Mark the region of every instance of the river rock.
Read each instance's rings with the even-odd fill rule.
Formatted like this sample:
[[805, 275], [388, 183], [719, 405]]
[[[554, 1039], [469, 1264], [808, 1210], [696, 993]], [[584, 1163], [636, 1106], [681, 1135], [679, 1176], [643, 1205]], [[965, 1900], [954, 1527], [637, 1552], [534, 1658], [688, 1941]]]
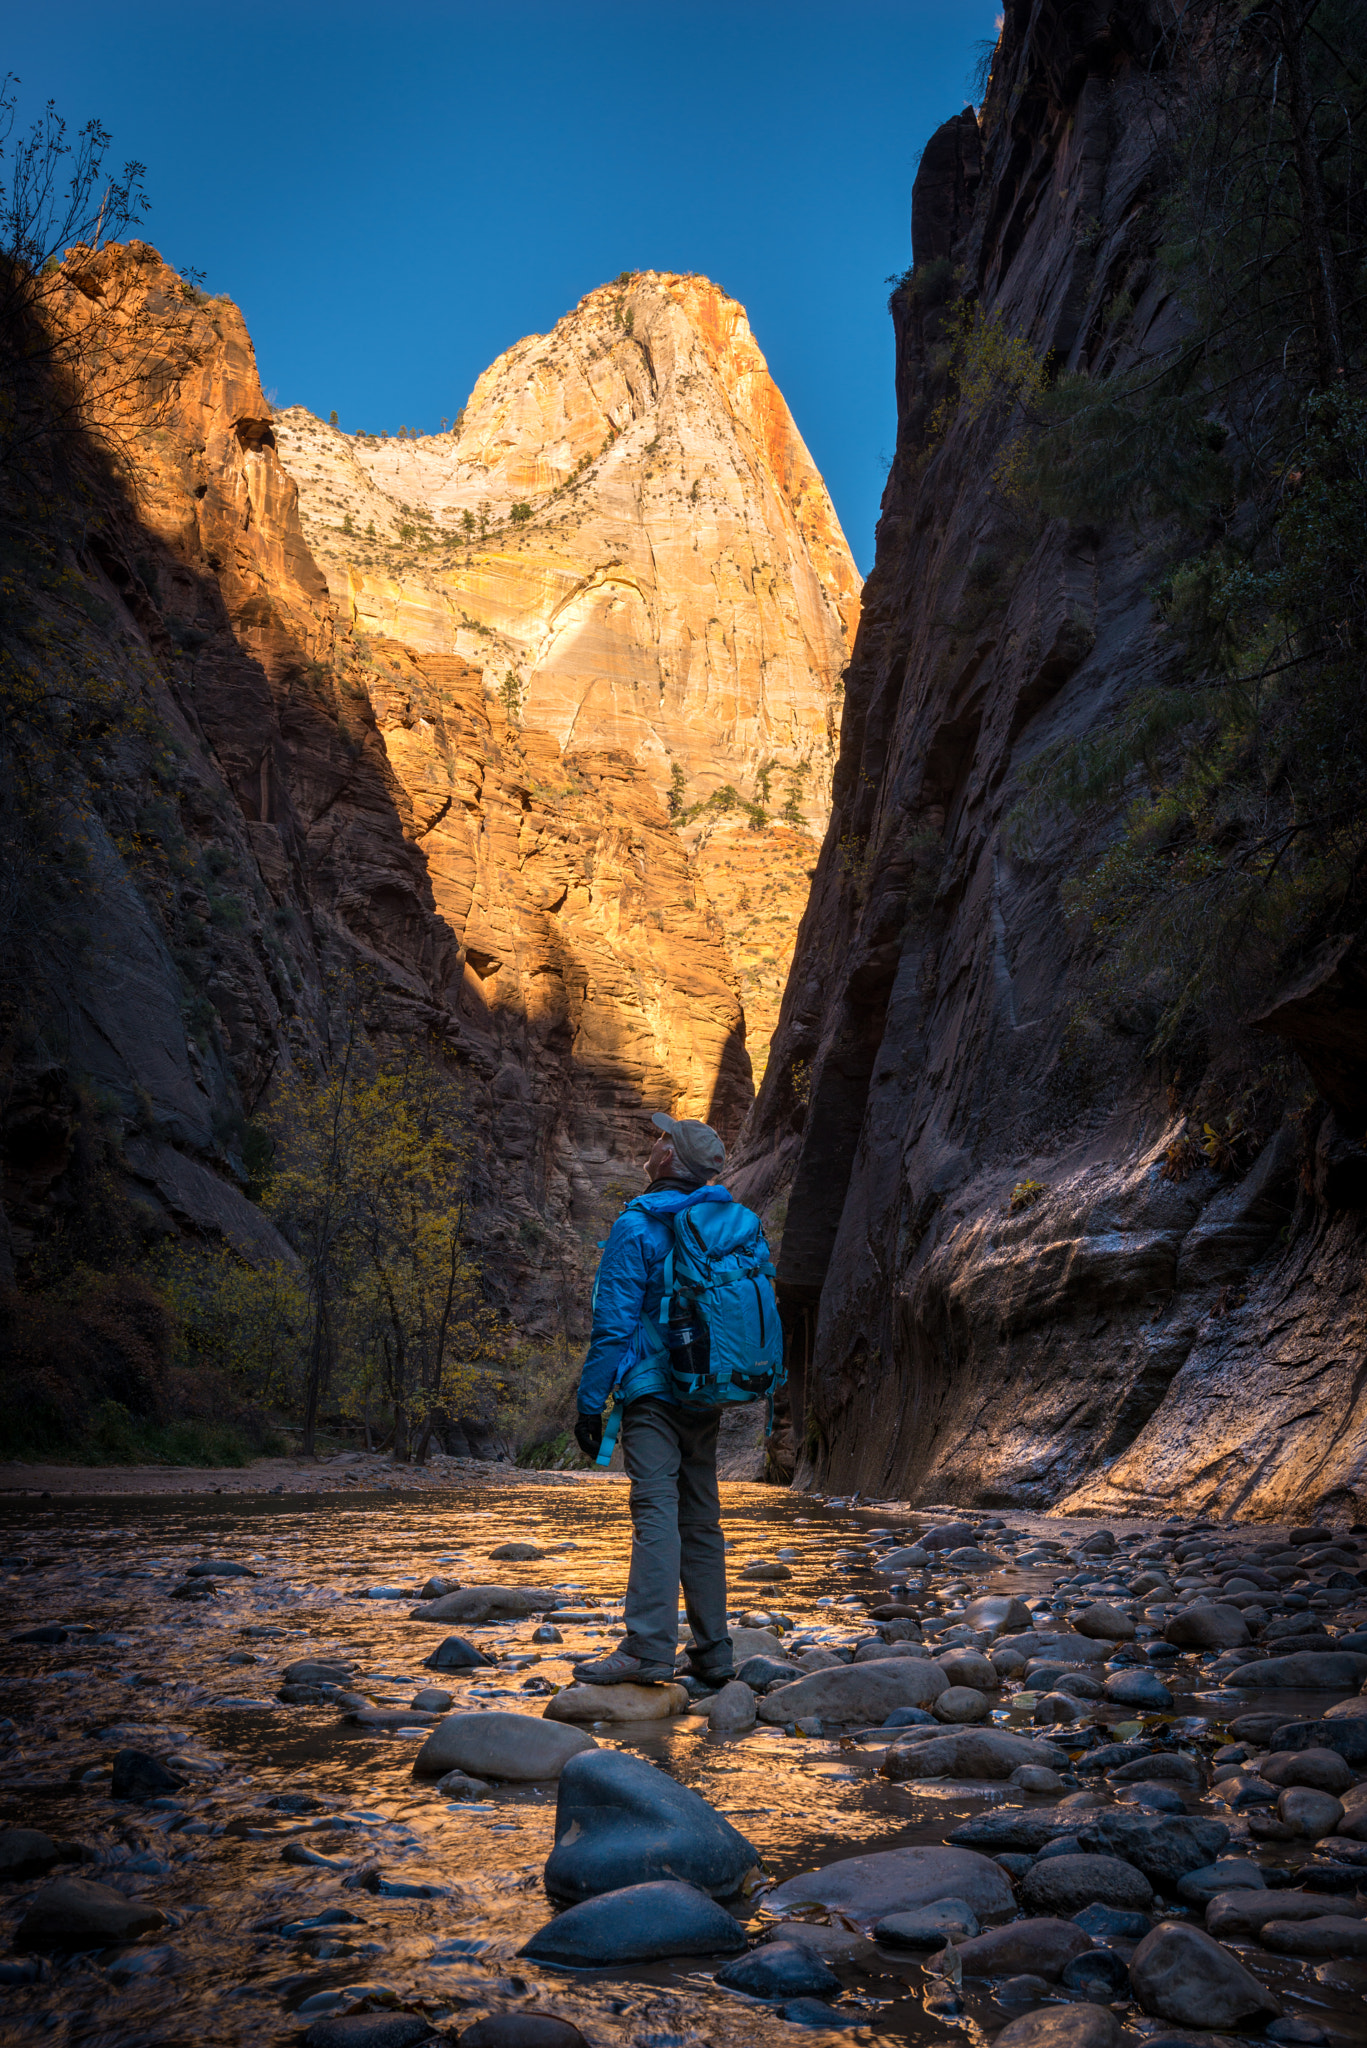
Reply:
[[994, 2048], [1119, 2048], [1124, 2039], [1114, 2014], [1100, 2004], [1076, 2003], [1064, 2006], [1045, 2006], [1009, 2023], [995, 2038]]
[[1032, 1765], [1059, 1771], [1067, 1768], [1067, 1753], [1050, 1744], [1005, 1730], [975, 1730], [937, 1736], [925, 1741], [894, 1745], [884, 1758], [878, 1773], [895, 1783], [912, 1779], [947, 1776], [1000, 1781], [1009, 1778], [1017, 1766]]
[[1338, 1834], [1356, 1840], [1367, 1840], [1367, 1784], [1359, 1784], [1349, 1788], [1343, 1795], [1344, 1816], [1338, 1827]]
[[1136, 1633], [1136, 1625], [1131, 1617], [1109, 1603], [1097, 1600], [1073, 1617], [1073, 1625], [1077, 1632], [1091, 1639], [1109, 1642], [1132, 1641]]
[[354, 1665], [347, 1661], [334, 1659], [306, 1659], [297, 1660], [286, 1666], [282, 1674], [282, 1681], [288, 1685], [317, 1687], [348, 1684], [354, 1675]]
[[1057, 1808], [1045, 1810], [1020, 1806], [1007, 1806], [981, 1813], [962, 1823], [949, 1834], [951, 1844], [972, 1848], [995, 1856], [1004, 1852], [1036, 1854], [1049, 1842], [1067, 1833], [1072, 1823], [1058, 1817]]
[[411, 1703], [411, 1709], [424, 1714], [441, 1714], [447, 1712], [454, 1703], [454, 1695], [440, 1688], [428, 1687], [420, 1690], [414, 1697]]
[[370, 2012], [327, 2016], [313, 2022], [304, 2036], [305, 2048], [411, 2048], [436, 2038], [428, 2022], [421, 2014], [396, 2012]]
[[1203, 1783], [1203, 1771], [1196, 1759], [1179, 1752], [1157, 1752], [1120, 1765], [1107, 1774], [1112, 1784], [1167, 1781], [1181, 1783], [1198, 1789]]
[[456, 2037], [458, 2048], [590, 2048], [584, 2037], [569, 2021], [550, 2014], [522, 2011], [515, 2011], [491, 2015], [464, 2030]]
[[940, 1653], [935, 1659], [945, 1673], [952, 1687], [967, 1687], [983, 1692], [996, 1690], [1000, 1684], [1000, 1675], [987, 1656], [970, 1648], [960, 1647]]
[[573, 1756], [597, 1749], [591, 1737], [576, 1728], [560, 1725], [535, 1715], [501, 1711], [458, 1713], [440, 1722], [427, 1737], [413, 1763], [414, 1776], [436, 1778], [456, 1769], [480, 1778], [525, 1781], [556, 1779]]
[[1195, 1927], [1166, 1923], [1155, 1928], [1140, 1943], [1129, 1963], [1132, 1992], [1146, 2012], [1179, 2025], [1206, 2028], [1234, 2028], [1258, 2015], [1279, 2016], [1281, 2008], [1277, 1999], [1222, 1945]]
[[1259, 1935], [1260, 1943], [1273, 1952], [1317, 1960], [1367, 1960], [1367, 1924], [1363, 1920], [1332, 1913], [1317, 1919], [1303, 1922], [1273, 1920], [1264, 1924]]
[[543, 1588], [517, 1588], [495, 1585], [465, 1587], [414, 1608], [408, 1618], [430, 1622], [456, 1622], [477, 1623], [489, 1620], [520, 1619], [555, 1607], [557, 1596], [552, 1590]]
[[1301, 1751], [1277, 1751], [1264, 1758], [1259, 1766], [1259, 1773], [1268, 1783], [1280, 1787], [1303, 1785], [1341, 1797], [1354, 1784], [1353, 1772], [1341, 1756], [1329, 1749], [1312, 1749]]
[[952, 1724], [964, 1724], [988, 1721], [991, 1715], [991, 1702], [985, 1694], [972, 1687], [954, 1684], [949, 1686], [935, 1699], [932, 1710], [937, 1720]]
[[1205, 1926], [1212, 1935], [1232, 1939], [1258, 1934], [1262, 1926], [1275, 1919], [1279, 1921], [1313, 1919], [1336, 1913], [1357, 1917], [1367, 1916], [1367, 1907], [1349, 1907], [1341, 1897], [1290, 1889], [1252, 1888], [1219, 1893], [1206, 1905]]
[[988, 1930], [957, 1945], [964, 1975], [1003, 1976], [1029, 1972], [1048, 1978], [1057, 1978], [1067, 1964], [1092, 1946], [1090, 1937], [1070, 1920], [1051, 1917], [1038, 1917], [1019, 1920]]
[[1015, 1901], [1005, 1872], [988, 1857], [961, 1848], [911, 1844], [903, 1848], [843, 1858], [791, 1879], [766, 1896], [766, 1908], [782, 1914], [813, 1905], [844, 1914], [866, 1927], [890, 1914], [903, 1912], [947, 1898], [967, 1904], [981, 1919], [1010, 1911]]
[[1260, 1866], [1247, 1858], [1229, 1858], [1186, 1873], [1177, 1883], [1177, 1896], [1186, 1904], [1204, 1907], [1220, 1893], [1238, 1889], [1264, 1889], [1264, 1881]]
[[806, 1997], [788, 2001], [779, 2008], [779, 2014], [788, 2025], [807, 2027], [827, 2032], [839, 2029], [860, 2028], [867, 2025], [867, 2015], [860, 2010], [842, 2011], [819, 1999]]
[[1236, 1689], [1270, 1689], [1284, 1691], [1345, 1691], [1357, 1688], [1367, 1676], [1367, 1655], [1341, 1651], [1323, 1654], [1299, 1653], [1244, 1665], [1225, 1675], [1224, 1685]]
[[435, 1575], [428, 1578], [420, 1590], [419, 1597], [424, 1602], [433, 1601], [447, 1594], [461, 1590], [463, 1582], [458, 1578], [445, 1575]]
[[435, 1781], [435, 1789], [447, 1796], [462, 1801], [475, 1800], [490, 1789], [488, 1782], [474, 1777], [463, 1771], [453, 1770], [445, 1773]]
[[546, 1554], [540, 1547], [530, 1542], [514, 1540], [503, 1544], [488, 1552], [492, 1561], [526, 1561], [540, 1559]]
[[1086, 1707], [1070, 1694], [1056, 1691], [1044, 1692], [1037, 1700], [1032, 1715], [1032, 1720], [1041, 1726], [1066, 1726], [1086, 1718]]
[[1237, 1813], [1273, 1806], [1278, 1796], [1276, 1788], [1266, 1783], [1258, 1773], [1237, 1771], [1221, 1779], [1212, 1789], [1212, 1795]]
[[928, 1552], [949, 1550], [973, 1544], [976, 1536], [976, 1530], [972, 1524], [959, 1522], [939, 1525], [921, 1534], [918, 1538], [919, 1547]]
[[453, 1635], [445, 1639], [423, 1662], [425, 1667], [440, 1671], [468, 1669], [489, 1666], [493, 1661], [466, 1639]]
[[720, 1968], [715, 1974], [715, 1983], [760, 1999], [775, 2001], [805, 1995], [840, 1996], [843, 1989], [840, 1979], [816, 1953], [795, 1943], [767, 1942], [745, 1956]]
[[1104, 1698], [1104, 1688], [1102, 1683], [1087, 1671], [1063, 1671], [1053, 1683], [1054, 1689], [1078, 1700], [1096, 1700]]
[[92, 1949], [128, 1944], [165, 1924], [165, 1915], [142, 1900], [130, 1899], [108, 1885], [68, 1877], [46, 1885], [31, 1897], [13, 1939], [17, 1948], [31, 1950]]
[[749, 1684], [736, 1679], [728, 1682], [705, 1705], [704, 1711], [712, 1731], [719, 1734], [739, 1733], [755, 1725], [757, 1711], [755, 1694]]
[[20, 1881], [43, 1875], [60, 1861], [65, 1860], [63, 1853], [54, 1841], [41, 1831], [25, 1828], [8, 1828], [0, 1832], [0, 1882]]
[[975, 1936], [981, 1931], [978, 1918], [966, 1902], [956, 1899], [942, 1899], [912, 1911], [887, 1915], [874, 1925], [874, 1939], [882, 1945], [898, 1949], [916, 1949], [939, 1948], [947, 1940], [957, 1941]]
[[245, 1564], [229, 1560], [203, 1560], [186, 1567], [186, 1579], [211, 1578], [254, 1578], [259, 1575]]
[[1153, 1885], [1171, 1889], [1186, 1872], [1214, 1862], [1229, 1840], [1230, 1830], [1223, 1822], [1190, 1816], [1138, 1815], [1104, 1811], [1088, 1817], [1077, 1829], [1084, 1850], [1112, 1855], [1134, 1865]]
[[1098, 1904], [1092, 1904], [1073, 1916], [1074, 1923], [1095, 1940], [1109, 1939], [1139, 1940], [1151, 1929], [1152, 1919], [1145, 1913], [1121, 1911]]
[[931, 1653], [920, 1640], [903, 1638], [888, 1640], [874, 1637], [856, 1646], [853, 1661], [857, 1663], [883, 1660], [905, 1656], [911, 1656], [928, 1659]]
[[877, 1947], [861, 1932], [846, 1926], [785, 1919], [767, 1925], [761, 1936], [761, 1942], [789, 1942], [806, 1948], [818, 1955], [830, 1966], [846, 1962], [866, 1971], [877, 1972], [883, 1966]]
[[965, 1612], [965, 1621], [977, 1632], [997, 1636], [1005, 1632], [1030, 1628], [1032, 1619], [1031, 1611], [1018, 1596], [988, 1594], [979, 1596], [968, 1603]]
[[1277, 1800], [1276, 1809], [1278, 1817], [1298, 1838], [1315, 1841], [1333, 1833], [1344, 1818], [1345, 1809], [1339, 1800], [1332, 1795], [1304, 1785], [1294, 1785], [1283, 1790]]
[[927, 1658], [897, 1657], [812, 1673], [767, 1695], [759, 1704], [759, 1720], [779, 1724], [817, 1716], [824, 1723], [877, 1723], [887, 1712], [904, 1705], [928, 1706], [948, 1689], [948, 1680], [939, 1666]]
[[1246, 1646], [1251, 1638], [1239, 1608], [1221, 1603], [1198, 1601], [1167, 1620], [1162, 1633], [1168, 1642], [1181, 1648], [1222, 1649]]
[[1057, 1770], [1040, 1765], [1025, 1764], [1016, 1766], [1010, 1773], [1007, 1782], [1021, 1791], [1039, 1795], [1062, 1795], [1066, 1790], [1066, 1782]]
[[898, 1548], [881, 1553], [874, 1568], [879, 1575], [894, 1575], [914, 1569], [918, 1570], [931, 1562], [931, 1554], [918, 1544]]
[[1143, 1711], [1166, 1711], [1172, 1708], [1174, 1701], [1172, 1692], [1154, 1672], [1141, 1668], [1133, 1668], [1111, 1673], [1103, 1682], [1104, 1695], [1111, 1703], [1137, 1708]]
[[793, 1575], [791, 1569], [782, 1562], [757, 1560], [747, 1565], [735, 1576], [741, 1580], [774, 1583], [791, 1579]]
[[560, 1775], [554, 1845], [544, 1873], [547, 1891], [557, 1899], [581, 1900], [665, 1876], [681, 1879], [719, 1897], [731, 1896], [761, 1860], [754, 1847], [699, 1794], [637, 1756], [621, 1751], [596, 1750], [571, 1760]]
[[1139, 1869], [1113, 1855], [1085, 1853], [1062, 1854], [1039, 1860], [1023, 1879], [1019, 1892], [1022, 1905], [1041, 1914], [1071, 1914], [1093, 1902], [1125, 1910], [1145, 1910], [1152, 1903], [1152, 1885]]
[[534, 1961], [584, 1967], [685, 1955], [732, 1953], [746, 1947], [746, 1937], [738, 1922], [703, 1889], [675, 1878], [635, 1884], [589, 1897], [558, 1915], [518, 1952]]
[[116, 1799], [144, 1803], [154, 1798], [171, 1794], [183, 1787], [185, 1780], [182, 1774], [166, 1766], [151, 1754], [131, 1748], [119, 1749], [114, 1758], [110, 1794]]
[[1095, 1947], [1071, 1959], [1060, 1973], [1060, 1982], [1063, 1989], [1077, 1992], [1094, 1999], [1116, 1999], [1129, 1994], [1128, 1968], [1119, 1954], [1106, 1947]]
[[654, 1684], [620, 1684], [599, 1686], [575, 1682], [554, 1695], [547, 1703], [544, 1714], [549, 1720], [578, 1723], [605, 1722], [623, 1724], [663, 1720], [688, 1711], [689, 1695], [682, 1685], [670, 1682]]
[[[1271, 1739], [1279, 1750], [1303, 1750], [1314, 1747], [1332, 1750], [1357, 1769], [1367, 1768], [1367, 1713], [1359, 1712], [1349, 1718], [1326, 1718], [1311, 1722], [1280, 1723]], [[1367, 1700], [1342, 1702], [1349, 1708], [1367, 1709]]]
[[[793, 1683], [804, 1675], [804, 1666], [788, 1662], [779, 1657], [764, 1655], [750, 1656], [739, 1666], [736, 1676], [752, 1691], [764, 1691], [771, 1686]], [[840, 1661], [832, 1658], [832, 1664]]]

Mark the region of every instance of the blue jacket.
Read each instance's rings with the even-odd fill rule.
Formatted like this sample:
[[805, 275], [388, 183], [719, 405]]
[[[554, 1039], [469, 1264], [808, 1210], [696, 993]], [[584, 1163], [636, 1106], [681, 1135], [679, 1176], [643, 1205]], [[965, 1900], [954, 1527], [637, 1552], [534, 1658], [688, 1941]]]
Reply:
[[637, 1197], [616, 1220], [607, 1239], [598, 1270], [591, 1340], [579, 1382], [577, 1402], [580, 1413], [600, 1414], [615, 1388], [619, 1402], [668, 1393], [667, 1354], [656, 1318], [664, 1290], [664, 1263], [673, 1246], [673, 1231], [666, 1219], [699, 1202], [733, 1200], [724, 1186], [708, 1185], [692, 1190], [666, 1188]]

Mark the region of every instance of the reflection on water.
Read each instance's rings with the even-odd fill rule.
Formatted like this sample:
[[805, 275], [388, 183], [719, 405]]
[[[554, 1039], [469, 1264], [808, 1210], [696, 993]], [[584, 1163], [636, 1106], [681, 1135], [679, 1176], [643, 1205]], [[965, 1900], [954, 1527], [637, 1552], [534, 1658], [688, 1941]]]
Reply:
[[[62, 1644], [6, 1645], [0, 1822], [83, 1845], [81, 1872], [155, 1904], [169, 1921], [156, 1937], [126, 1950], [3, 1965], [11, 2036], [95, 2044], [288, 2041], [317, 2013], [371, 2000], [419, 2006], [452, 2031], [488, 2011], [522, 2007], [564, 2013], [598, 2043], [792, 2042], [794, 2030], [771, 2011], [714, 1988], [709, 1970], [688, 1962], [570, 1976], [520, 1962], [515, 1951], [549, 1915], [540, 1874], [553, 1839], [554, 1786], [506, 1786], [457, 1802], [410, 1775], [423, 1727], [364, 1728], [342, 1718], [337, 1704], [282, 1705], [275, 1697], [285, 1666], [303, 1657], [346, 1659], [373, 1705], [402, 1709], [433, 1683], [465, 1703], [540, 1712], [547, 1689], [570, 1680], [569, 1656], [613, 1641], [629, 1556], [624, 1485], [614, 1478], [545, 1475], [467, 1480], [445, 1495], [22, 1503], [3, 1510], [6, 1634], [54, 1623], [70, 1631]], [[753, 1840], [775, 1880], [861, 1848], [938, 1841], [968, 1815], [1007, 1796], [1005, 1787], [888, 1783], [875, 1775], [882, 1743], [794, 1738], [766, 1727], [727, 1740], [694, 1716], [595, 1736], [636, 1750], [701, 1792]], [[736, 1614], [769, 1611], [851, 1641], [879, 1584], [855, 1539], [888, 1516], [841, 1510], [770, 1488], [723, 1488], [733, 1568], [782, 1549], [790, 1581], [732, 1587]], [[563, 1643], [536, 1644], [538, 1619], [459, 1629], [499, 1661], [474, 1673], [428, 1672], [422, 1662], [449, 1629], [408, 1619], [414, 1597], [433, 1574], [473, 1583], [556, 1584], [575, 1621], [558, 1614]], [[881, 1977], [844, 1972], [868, 2028], [891, 2039], [945, 2040], [947, 2023], [924, 2012], [921, 1966], [886, 1959]], [[109, 1797], [112, 1754], [128, 1745], [174, 1759], [189, 1782], [173, 1796], [139, 1807]], [[235, 1560], [257, 1576], [217, 1581], [209, 1601], [170, 1598], [190, 1565], [209, 1557]], [[958, 2025], [980, 2035], [1011, 2016], [975, 1990]], [[514, 1538], [557, 1551], [532, 1562], [493, 1563], [489, 1552]], [[8, 1938], [33, 1884], [0, 1886]], [[1178, 1702], [1215, 1721], [1241, 1710], [1224, 1695]], [[1047, 1590], [1053, 1577], [1014, 1572], [1011, 1591]], [[1286, 1962], [1262, 1973], [1299, 1982], [1305, 1966]], [[1024, 1727], [1029, 1712], [1004, 1705], [996, 1719]]]

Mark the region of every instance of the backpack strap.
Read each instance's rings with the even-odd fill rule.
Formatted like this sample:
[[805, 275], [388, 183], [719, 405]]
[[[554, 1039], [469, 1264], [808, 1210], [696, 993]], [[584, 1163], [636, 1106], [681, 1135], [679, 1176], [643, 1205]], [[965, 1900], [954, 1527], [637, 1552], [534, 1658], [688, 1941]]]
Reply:
[[615, 1402], [605, 1424], [599, 1451], [595, 1460], [595, 1467], [606, 1468], [610, 1463], [621, 1427], [623, 1413], [621, 1404]]

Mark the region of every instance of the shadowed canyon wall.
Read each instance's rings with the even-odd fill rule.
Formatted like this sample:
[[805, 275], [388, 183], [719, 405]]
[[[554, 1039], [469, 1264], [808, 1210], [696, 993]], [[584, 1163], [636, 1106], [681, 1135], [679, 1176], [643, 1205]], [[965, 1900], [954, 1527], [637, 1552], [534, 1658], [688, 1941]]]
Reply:
[[[1175, 1073], [1147, 1048], [1152, 1025], [1099, 987], [1091, 932], [1063, 914], [1062, 885], [1104, 850], [1114, 821], [1065, 814], [1044, 822], [1023, 850], [1006, 827], [1027, 765], [1048, 746], [1102, 731], [1176, 659], [1153, 599], [1155, 540], [1134, 517], [1105, 526], [1022, 520], [994, 479], [998, 440], [964, 407], [941, 429], [949, 279], [1060, 369], [1145, 361], [1167, 345], [1185, 316], [1155, 255], [1162, 124], [1149, 100], [1160, 38], [1147, 10], [1020, 3], [1009, 7], [981, 126], [970, 109], [940, 128], [922, 158], [912, 208], [915, 270], [893, 296], [900, 427], [844, 705], [832, 814], [737, 1187], [785, 1222], [778, 1268], [792, 1367], [792, 1423], [774, 1451], [801, 1479], [921, 1500], [1062, 1505], [1063, 1509], [1367, 1518], [1367, 1336], [1364, 1253], [1367, 977], [1352, 936], [1282, 999], [1271, 1025], [1309, 1057], [1252, 1156], [1220, 1170], [1184, 1134], [1202, 1072]], [[1229, 1020], [1230, 1057], [1271, 1060], [1279, 1046]]]
[[[734, 1138], [753, 1102], [746, 1015], [753, 995], [767, 1036], [828, 801], [835, 714], [860, 586], [826, 494], [736, 305], [699, 279], [653, 279], [639, 297], [634, 341], [622, 294], [596, 294], [551, 337], [524, 342], [480, 381], [458, 440], [366, 445], [377, 481], [331, 429], [271, 413], [237, 308], [186, 286], [145, 243], [68, 255], [60, 317], [115, 374], [84, 496], [26, 586], [11, 649], [55, 690], [65, 663], [134, 707], [96, 765], [97, 801], [72, 801], [67, 828], [91, 866], [86, 917], [47, 936], [59, 1008], [10, 1072], [4, 1111], [5, 1268], [25, 1273], [62, 1201], [78, 1133], [71, 1089], [93, 1086], [147, 1237], [178, 1229], [223, 1236], [252, 1257], [281, 1246], [247, 1195], [242, 1138], [277, 1074], [325, 1055], [337, 1018], [336, 977], [364, 964], [375, 1026], [437, 1043], [466, 1073], [479, 1147], [480, 1234], [524, 1331], [547, 1340], [582, 1320], [581, 1271], [621, 1195], [637, 1187], [646, 1109], [709, 1118]], [[380, 565], [315, 556], [310, 540], [335, 538], [316, 508], [305, 524], [281, 438], [315, 498], [322, 486], [308, 451], [327, 448], [387, 522], [466, 501], [477, 477], [483, 532], [449, 561], [395, 536]], [[729, 785], [751, 806], [674, 818]]]

